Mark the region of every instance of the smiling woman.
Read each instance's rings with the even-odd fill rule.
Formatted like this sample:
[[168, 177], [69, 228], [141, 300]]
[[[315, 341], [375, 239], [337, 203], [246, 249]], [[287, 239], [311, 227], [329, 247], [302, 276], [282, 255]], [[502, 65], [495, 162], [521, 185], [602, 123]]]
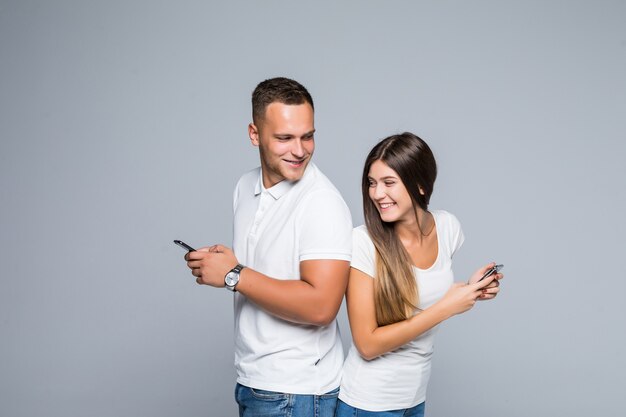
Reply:
[[498, 281], [503, 274], [496, 274], [487, 281], [478, 282], [485, 271], [494, 265], [489, 264], [476, 271], [468, 284], [453, 284], [452, 257], [465, 240], [460, 224], [454, 215], [442, 210], [429, 211], [428, 206], [437, 174], [436, 162], [428, 145], [416, 135], [407, 132], [386, 138], [374, 147], [366, 159], [362, 180], [362, 193], [366, 225], [354, 229], [350, 278], [346, 297], [353, 342], [344, 366], [337, 416], [367, 415], [420, 417], [424, 415], [426, 390], [429, 378], [436, 326], [448, 318], [471, 309], [477, 299], [493, 299], [498, 292]]
[[[369, 232], [377, 248], [377, 264], [376, 297], [377, 319], [380, 325], [389, 324], [408, 318], [419, 302], [419, 293], [411, 265], [423, 266], [425, 270], [434, 262], [437, 255], [437, 234], [432, 233], [435, 224], [434, 215], [427, 210], [437, 174], [436, 162], [430, 147], [421, 139], [409, 132], [386, 139], [373, 148], [365, 163], [362, 184], [364, 213]], [[404, 226], [417, 229], [418, 244], [413, 243], [412, 232], [402, 241], [402, 231]]]

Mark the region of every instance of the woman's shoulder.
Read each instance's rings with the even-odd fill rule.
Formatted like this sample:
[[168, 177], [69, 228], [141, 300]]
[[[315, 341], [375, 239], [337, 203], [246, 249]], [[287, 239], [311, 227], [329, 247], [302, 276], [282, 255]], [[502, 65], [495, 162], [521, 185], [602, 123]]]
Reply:
[[371, 239], [367, 229], [366, 225], [360, 225], [353, 228], [353, 233], [352, 231], [353, 238], [354, 240], [365, 241], [371, 242]]
[[449, 227], [460, 227], [460, 223], [457, 217], [453, 214], [445, 210], [431, 210], [431, 212], [435, 218], [436, 222], [442, 225]]
[[368, 253], [375, 250], [375, 246], [369, 234], [367, 227], [365, 225], [361, 225], [353, 228], [352, 236], [353, 248], [359, 248], [368, 252]]
[[353, 247], [352, 248], [352, 257], [351, 266], [373, 277], [375, 274], [374, 258], [375, 260], [375, 247], [373, 242], [371, 239], [366, 226], [362, 225], [354, 228], [352, 238]]
[[450, 257], [460, 248], [464, 241], [464, 236], [460, 222], [455, 215], [443, 210], [436, 210], [431, 211], [435, 217], [441, 245], [449, 251]]

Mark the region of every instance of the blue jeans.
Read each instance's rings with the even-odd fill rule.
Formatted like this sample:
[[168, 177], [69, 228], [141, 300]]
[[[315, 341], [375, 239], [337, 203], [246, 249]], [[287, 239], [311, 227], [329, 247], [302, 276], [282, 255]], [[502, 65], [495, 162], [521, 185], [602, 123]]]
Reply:
[[339, 399], [337, 406], [335, 417], [424, 417], [425, 407], [425, 402], [422, 403], [411, 408], [376, 412], [363, 410], [350, 406]]
[[319, 395], [306, 395], [282, 393], [251, 388], [237, 384], [235, 390], [235, 397], [239, 407], [239, 417], [334, 417], [339, 389], [339, 387], [325, 394]]

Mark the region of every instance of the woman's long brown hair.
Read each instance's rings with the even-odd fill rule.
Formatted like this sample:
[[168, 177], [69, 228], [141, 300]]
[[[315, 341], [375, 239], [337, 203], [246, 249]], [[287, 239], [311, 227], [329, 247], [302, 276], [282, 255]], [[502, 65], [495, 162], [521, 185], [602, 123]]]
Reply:
[[[376, 250], [375, 302], [377, 323], [381, 326], [401, 321], [411, 317], [419, 303], [419, 292], [413, 271], [411, 258], [395, 232], [394, 223], [383, 222], [374, 202], [369, 198], [369, 171], [374, 162], [380, 160], [396, 172], [408, 191], [411, 198], [417, 219], [417, 207], [427, 210], [437, 173], [436, 161], [428, 144], [417, 136], [409, 132], [385, 138], [373, 148], [366, 159], [362, 177], [362, 191], [365, 223]], [[420, 188], [424, 193], [420, 194]]]

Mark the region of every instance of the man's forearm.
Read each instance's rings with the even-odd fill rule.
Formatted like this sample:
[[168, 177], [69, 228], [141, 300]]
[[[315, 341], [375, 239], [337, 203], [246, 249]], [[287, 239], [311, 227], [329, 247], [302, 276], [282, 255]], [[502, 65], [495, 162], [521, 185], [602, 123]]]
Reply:
[[309, 280], [305, 279], [285, 280], [275, 279], [249, 268], [244, 268], [241, 272], [237, 290], [267, 312], [280, 318], [295, 323], [325, 326], [334, 320], [340, 307], [347, 283], [348, 261], [344, 265], [335, 265], [319, 273], [326, 276]]

